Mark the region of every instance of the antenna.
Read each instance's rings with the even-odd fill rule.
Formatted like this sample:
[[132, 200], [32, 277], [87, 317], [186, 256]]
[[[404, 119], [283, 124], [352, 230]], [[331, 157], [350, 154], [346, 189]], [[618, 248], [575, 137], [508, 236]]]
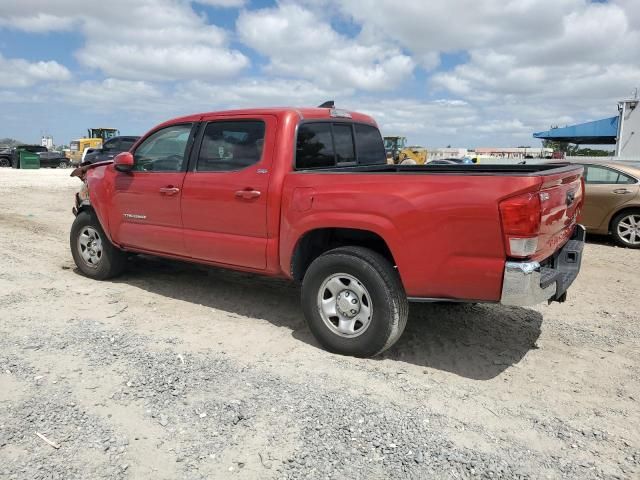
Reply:
[[331, 101], [327, 101], [318, 106], [318, 108], [334, 108], [335, 106], [335, 101], [333, 100], [329, 100]]

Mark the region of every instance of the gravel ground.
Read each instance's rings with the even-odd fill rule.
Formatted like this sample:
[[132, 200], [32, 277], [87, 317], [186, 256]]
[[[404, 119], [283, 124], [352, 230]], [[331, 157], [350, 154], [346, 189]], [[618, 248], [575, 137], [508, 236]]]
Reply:
[[[570, 291], [568, 303], [528, 309], [486, 305], [412, 305], [408, 327], [398, 344], [380, 358], [364, 360], [330, 355], [319, 348], [305, 327], [299, 305], [299, 288], [289, 282], [137, 256], [125, 276], [109, 282], [93, 282], [77, 274], [67, 246], [73, 194], [80, 183], [63, 170], [1, 170], [0, 187], [4, 208], [0, 213], [0, 479], [76, 479], [329, 478], [336, 479], [437, 478], [640, 478], [640, 357], [638, 325], [640, 318], [640, 251], [618, 249], [599, 238], [588, 243], [581, 275]], [[37, 432], [60, 448], [48, 445]]]

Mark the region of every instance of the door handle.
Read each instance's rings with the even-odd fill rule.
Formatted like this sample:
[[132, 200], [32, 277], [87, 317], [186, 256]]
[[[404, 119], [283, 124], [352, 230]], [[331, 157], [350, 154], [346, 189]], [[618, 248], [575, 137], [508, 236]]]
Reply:
[[631, 193], [628, 189], [622, 188], [621, 189], [617, 189], [613, 190], [613, 193], [618, 194], [626, 194]]
[[235, 192], [235, 196], [238, 198], [249, 199], [253, 199], [257, 198], [261, 196], [261, 192], [256, 190], [250, 189], [246, 189], [244, 190], [240, 190]]
[[159, 189], [160, 193], [166, 195], [170, 195], [168, 196], [174, 195], [180, 192], [180, 189], [176, 187], [170, 186], [166, 186], [168, 187], [163, 187]]

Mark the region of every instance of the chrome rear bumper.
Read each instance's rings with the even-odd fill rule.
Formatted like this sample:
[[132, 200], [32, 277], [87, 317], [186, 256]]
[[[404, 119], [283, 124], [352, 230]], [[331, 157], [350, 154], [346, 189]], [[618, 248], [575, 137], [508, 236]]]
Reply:
[[551, 258], [545, 261], [545, 266], [541, 266], [539, 262], [523, 262], [507, 261], [505, 267], [501, 299], [501, 304], [516, 306], [529, 306], [548, 301], [564, 301], [567, 290], [579, 273], [585, 239], [585, 228], [578, 224], [572, 238]]

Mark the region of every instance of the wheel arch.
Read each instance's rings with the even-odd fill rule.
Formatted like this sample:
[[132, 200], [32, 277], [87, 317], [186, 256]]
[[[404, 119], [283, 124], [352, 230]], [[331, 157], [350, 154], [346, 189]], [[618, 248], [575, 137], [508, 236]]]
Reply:
[[379, 234], [372, 230], [340, 227], [324, 227], [312, 229], [304, 233], [297, 241], [291, 256], [290, 269], [291, 277], [296, 281], [302, 281], [306, 271], [312, 262], [324, 253], [335, 248], [346, 246], [359, 246], [367, 248], [380, 254], [394, 266], [397, 264], [388, 242]]
[[76, 206], [74, 213], [76, 217], [82, 212], [86, 212], [91, 215], [95, 217], [101, 228], [107, 238], [112, 244], [117, 245], [113, 240], [110, 233], [108, 228], [105, 228], [104, 222], [102, 221], [101, 217], [98, 212], [89, 201], [83, 201]]

